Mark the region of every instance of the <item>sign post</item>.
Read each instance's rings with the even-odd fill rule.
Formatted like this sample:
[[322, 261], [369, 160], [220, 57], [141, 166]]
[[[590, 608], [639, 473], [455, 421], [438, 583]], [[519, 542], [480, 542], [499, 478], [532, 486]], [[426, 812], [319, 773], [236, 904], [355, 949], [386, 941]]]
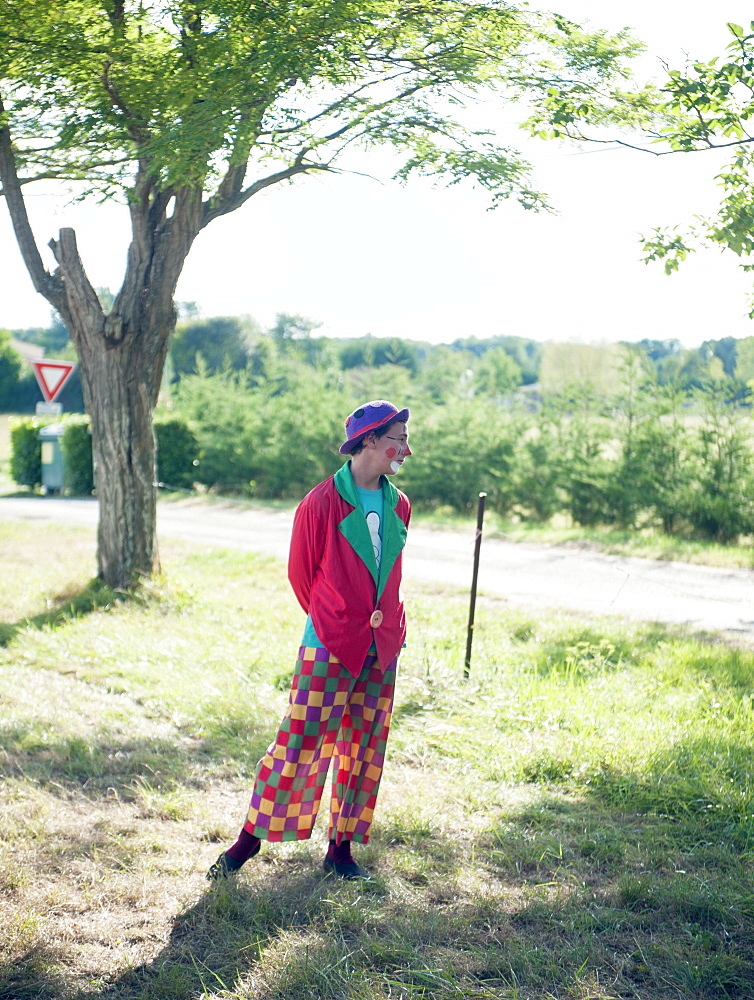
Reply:
[[39, 386], [44, 398], [44, 402], [38, 402], [36, 408], [36, 415], [41, 416], [51, 415], [58, 416], [62, 413], [62, 405], [55, 401], [57, 396], [69, 379], [76, 367], [75, 363], [64, 361], [44, 360], [30, 362]]

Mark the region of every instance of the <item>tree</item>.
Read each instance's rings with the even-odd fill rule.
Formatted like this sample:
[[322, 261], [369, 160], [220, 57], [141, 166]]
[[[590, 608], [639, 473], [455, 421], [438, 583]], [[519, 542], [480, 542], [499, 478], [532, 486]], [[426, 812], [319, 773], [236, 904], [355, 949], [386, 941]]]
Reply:
[[624, 344], [624, 346], [632, 346], [643, 353], [651, 362], [656, 363], [669, 356], [671, 356], [681, 350], [681, 343], [676, 339], [659, 340], [655, 339], [644, 338], [633, 345]]
[[269, 332], [274, 341], [280, 349], [285, 349], [291, 342], [308, 340], [313, 330], [321, 326], [320, 322], [297, 314], [277, 313], [274, 323]]
[[238, 370], [244, 369], [249, 361], [255, 338], [262, 332], [257, 322], [248, 317], [243, 320], [237, 317], [216, 317], [205, 320], [193, 320], [178, 324], [172, 337], [169, 350], [174, 376], [178, 378], [196, 371], [199, 358], [207, 373], [215, 373], [227, 368]]
[[15, 402], [18, 383], [21, 377], [23, 368], [23, 361], [21, 357], [12, 345], [11, 335], [9, 331], [0, 329], [0, 412], [6, 412], [12, 408], [12, 401]]
[[464, 383], [471, 377], [474, 358], [468, 351], [456, 349], [446, 345], [438, 345], [428, 354], [419, 376], [418, 383], [423, 390], [428, 400], [440, 404], [455, 403], [460, 397]]
[[696, 431], [696, 439], [690, 460], [697, 466], [694, 482], [684, 498], [682, 512], [698, 536], [726, 543], [736, 540], [738, 536], [751, 534], [754, 529], [754, 456], [752, 452], [748, 413], [736, 405], [739, 389], [738, 382], [725, 376], [719, 359], [715, 358], [709, 363], [708, 380], [703, 392], [698, 394], [701, 411], [701, 422]]
[[701, 387], [707, 379], [707, 360], [698, 349], [681, 349], [675, 353], [668, 355], [657, 362], [656, 367], [659, 385], [671, 385], [679, 389], [684, 390]]
[[624, 352], [618, 344], [587, 344], [548, 342], [543, 345], [540, 378], [543, 394], [547, 395], [558, 394], [580, 388], [604, 397], [614, 392], [620, 383]]
[[[674, 273], [698, 245], [716, 244], [742, 258], [744, 271], [754, 271], [754, 264], [745, 262], [754, 254], [754, 106], [754, 21], [746, 28], [730, 22], [727, 27], [733, 39], [722, 58], [689, 61], [682, 70], [667, 68], [667, 76], [660, 88], [651, 85], [622, 92], [614, 90], [607, 101], [594, 90], [553, 86], [533, 99], [534, 111], [526, 125], [532, 134], [545, 139], [558, 138], [623, 145], [660, 155], [732, 148], [733, 160], [716, 177], [724, 192], [717, 215], [711, 218], [698, 217], [685, 233], [677, 227], [659, 228], [642, 239], [646, 261], [662, 260], [666, 274]], [[606, 128], [614, 124], [625, 130], [617, 136]], [[634, 143], [625, 138], [629, 130], [640, 136]], [[754, 295], [748, 313], [754, 319]]]
[[[747, 30], [733, 22], [727, 25], [733, 39], [722, 59], [716, 57], [709, 61], [693, 61], [682, 70], [669, 70], [662, 91], [664, 99], [654, 108], [653, 120], [660, 123], [653, 135], [672, 152], [690, 152], [712, 149], [733, 148], [733, 160], [716, 178], [723, 190], [718, 214], [712, 218], [698, 218], [685, 234], [676, 227], [656, 230], [643, 240], [646, 260], [662, 260], [667, 274], [673, 273], [698, 245], [714, 244], [731, 251], [744, 261], [742, 266], [745, 271], [754, 271], [754, 265], [745, 262], [754, 252], [754, 151], [750, 145], [754, 140], [754, 21]], [[754, 296], [748, 314], [754, 319]]]
[[[637, 49], [625, 36], [585, 35], [561, 18], [520, 11], [501, 0], [381, 0], [367, 4], [350, 0], [73, 0], [54, 6], [43, 0], [5, 0], [0, 7], [0, 181], [23, 258], [37, 291], [60, 313], [78, 352], [86, 403], [91, 419], [99, 501], [98, 572], [105, 583], [126, 588], [156, 568], [155, 450], [152, 417], [175, 320], [174, 290], [196, 235], [214, 220], [237, 210], [264, 189], [316, 172], [336, 172], [346, 150], [388, 144], [403, 158], [395, 177], [403, 181], [417, 174], [455, 184], [469, 177], [498, 201], [513, 195], [527, 208], [541, 208], [545, 201], [532, 185], [528, 165], [516, 151], [502, 147], [491, 134], [463, 124], [463, 105], [486, 91], [510, 101], [556, 86], [563, 91], [607, 86], [614, 69]], [[39, 179], [66, 182], [77, 196], [120, 197], [130, 214], [132, 233], [123, 282], [109, 309], [104, 309], [79, 257], [75, 231], [66, 227], [50, 243], [57, 267], [46, 268], [26, 212], [26, 186]]]
[[754, 336], [740, 339], [737, 344], [735, 376], [754, 392]]
[[642, 406], [633, 427], [630, 444], [624, 439], [621, 471], [630, 476], [629, 495], [640, 498], [642, 508], [656, 518], [666, 534], [676, 534], [681, 526], [682, 513], [697, 470], [691, 460], [692, 446], [691, 442], [692, 426], [687, 417], [688, 393], [677, 384], [672, 383], [647, 385]]
[[407, 368], [414, 376], [418, 373], [420, 365], [419, 350], [413, 342], [398, 337], [380, 338], [368, 334], [363, 337], [341, 343], [339, 350], [340, 363], [345, 370], [365, 366], [375, 367], [386, 365], [397, 365]]
[[495, 398], [504, 397], [508, 395], [522, 383], [522, 374], [520, 369], [503, 347], [496, 347], [484, 353], [474, 369], [473, 380], [472, 384], [475, 392]]
[[69, 346], [70, 340], [68, 332], [57, 314], [53, 312], [51, 319], [51, 324], [49, 328], [30, 328], [22, 330], [14, 330], [13, 334], [16, 339], [41, 346], [48, 357], [59, 358], [64, 350]]
[[452, 342], [451, 347], [458, 350], [467, 351], [481, 358], [488, 352], [501, 348], [509, 355], [521, 372], [522, 383], [526, 385], [538, 382], [542, 348], [538, 342], [514, 335], [499, 335], [481, 338], [474, 337], [459, 338]]

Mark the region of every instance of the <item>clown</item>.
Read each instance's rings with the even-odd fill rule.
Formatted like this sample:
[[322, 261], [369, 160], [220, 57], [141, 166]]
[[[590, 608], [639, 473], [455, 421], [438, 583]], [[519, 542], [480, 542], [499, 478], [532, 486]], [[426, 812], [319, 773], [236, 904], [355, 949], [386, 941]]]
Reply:
[[227, 877], [261, 849], [261, 841], [303, 840], [311, 837], [332, 757], [333, 765], [328, 851], [323, 863], [325, 871], [350, 880], [371, 878], [351, 857], [351, 843], [368, 843], [391, 720], [397, 660], [407, 632], [400, 588], [403, 550], [410, 517], [410, 502], [386, 477], [397, 474], [410, 451], [407, 424], [410, 411], [378, 399], [355, 409], [345, 421], [346, 439], [339, 451], [350, 458], [338, 472], [308, 493], [295, 513], [287, 574], [295, 594], [307, 616], [287, 709], [276, 737], [258, 765], [247, 819], [236, 842], [219, 856], [206, 875], [211, 881]]

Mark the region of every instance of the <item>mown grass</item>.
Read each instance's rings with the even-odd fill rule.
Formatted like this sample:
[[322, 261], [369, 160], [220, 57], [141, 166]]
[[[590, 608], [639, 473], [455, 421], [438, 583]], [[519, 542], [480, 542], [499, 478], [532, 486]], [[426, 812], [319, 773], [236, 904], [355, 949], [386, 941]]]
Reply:
[[525, 541], [537, 544], [569, 545], [593, 548], [606, 554], [619, 555], [714, 566], [754, 568], [754, 539], [750, 536], [742, 537], [737, 544], [726, 544], [668, 535], [653, 526], [640, 530], [600, 527], [592, 528], [560, 523], [563, 519], [555, 518], [552, 523], [545, 525], [502, 522], [492, 528], [492, 534], [514, 541]]
[[[485, 535], [519, 542], [591, 548], [606, 554], [629, 556], [714, 566], [752, 568], [754, 564], [754, 539], [750, 536], [742, 537], [737, 544], [725, 544], [668, 535], [654, 527], [645, 527], [640, 530], [607, 526], [587, 527], [574, 524], [566, 514], [555, 515], [550, 521], [542, 523], [506, 519], [487, 509], [485, 516]], [[415, 513], [416, 523], [459, 530], [474, 530], [475, 518], [461, 516], [449, 508], [441, 507], [434, 511]]]
[[95, 542], [88, 531], [0, 524], [0, 617], [6, 644], [0, 648], [0, 997], [135, 1000], [471, 998], [592, 1000], [751, 997], [754, 980], [754, 780], [753, 651], [663, 628], [564, 617], [534, 618], [508, 609], [503, 601], [479, 600], [471, 678], [462, 682], [467, 603], [464, 595], [426, 589], [409, 592], [410, 644], [404, 655], [389, 755], [372, 841], [358, 855], [377, 877], [373, 885], [338, 884], [322, 874], [323, 822], [310, 842], [267, 847], [228, 885], [208, 886], [203, 873], [243, 820], [253, 770], [282, 712], [303, 619], [278, 562], [173, 543], [162, 552], [168, 575], [136, 600], [91, 586]]

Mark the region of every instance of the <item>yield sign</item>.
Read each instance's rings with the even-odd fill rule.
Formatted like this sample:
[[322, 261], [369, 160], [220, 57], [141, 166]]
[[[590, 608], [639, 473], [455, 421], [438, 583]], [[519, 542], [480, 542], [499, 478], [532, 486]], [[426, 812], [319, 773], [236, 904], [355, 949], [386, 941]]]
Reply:
[[52, 402], [68, 380], [76, 367], [75, 363], [63, 361], [53, 361], [43, 360], [31, 362], [38, 383], [46, 401]]

